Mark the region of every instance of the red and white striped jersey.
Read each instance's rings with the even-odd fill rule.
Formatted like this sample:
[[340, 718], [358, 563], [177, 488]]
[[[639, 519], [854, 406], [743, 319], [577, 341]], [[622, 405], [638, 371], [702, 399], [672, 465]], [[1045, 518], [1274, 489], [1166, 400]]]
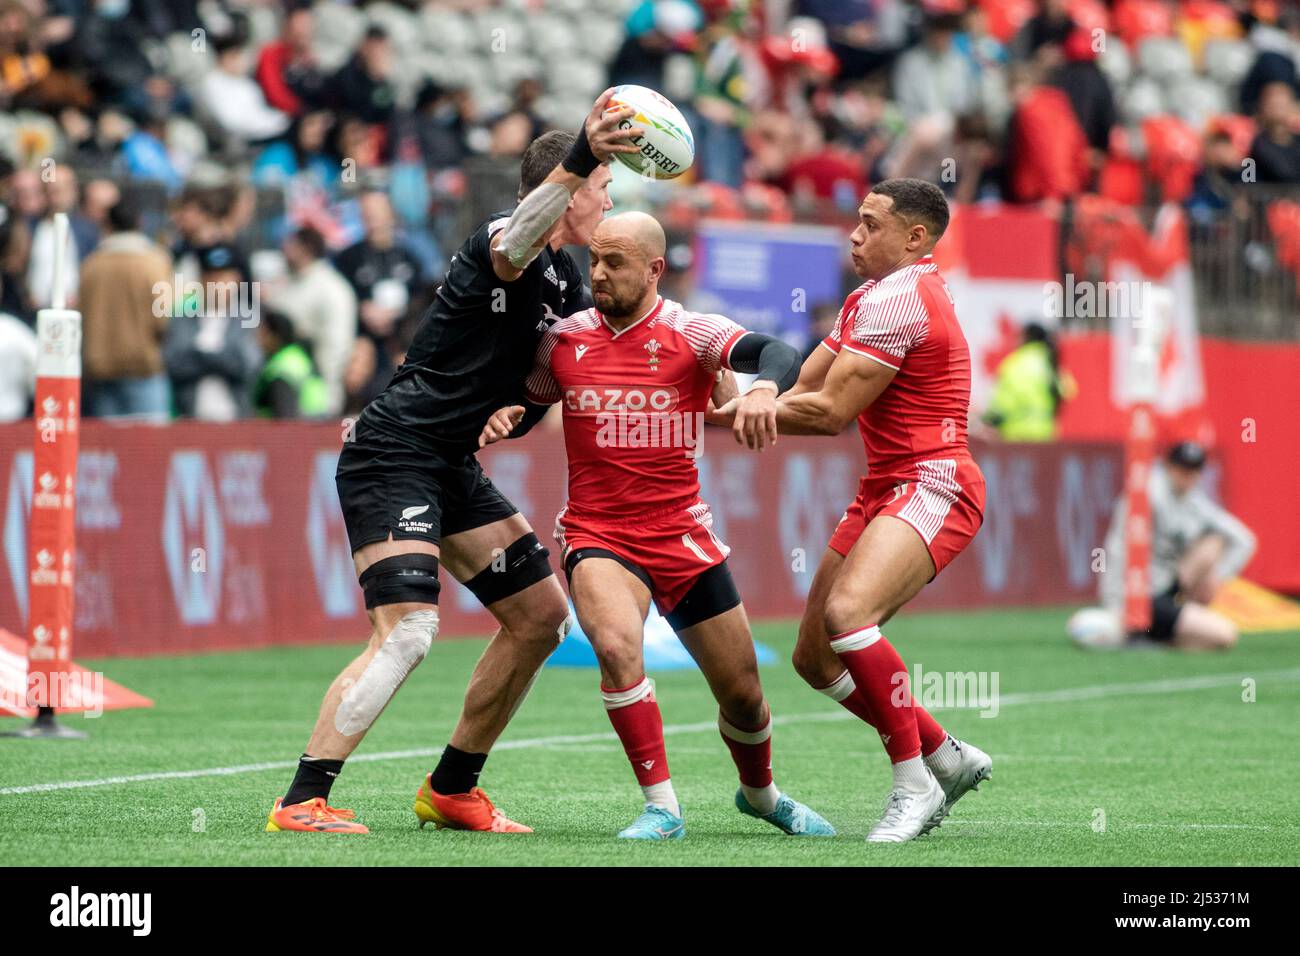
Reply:
[[908, 474], [915, 463], [929, 459], [969, 457], [967, 434], [971, 380], [969, 349], [955, 312], [952, 296], [930, 255], [879, 280], [870, 280], [848, 295], [833, 331], [821, 343], [836, 354], [843, 348], [898, 370], [882, 394], [857, 418], [871, 475]]
[[719, 368], [730, 368], [730, 351], [746, 330], [724, 316], [689, 312], [676, 302], [659, 298], [649, 314], [617, 333], [596, 309], [577, 313], [554, 324], [538, 346], [534, 368], [526, 380], [526, 397], [536, 404], [562, 403], [565, 441], [569, 467], [569, 510], [574, 514], [618, 520], [688, 504], [699, 498], [699, 483], [695, 460], [699, 453], [704, 412]]

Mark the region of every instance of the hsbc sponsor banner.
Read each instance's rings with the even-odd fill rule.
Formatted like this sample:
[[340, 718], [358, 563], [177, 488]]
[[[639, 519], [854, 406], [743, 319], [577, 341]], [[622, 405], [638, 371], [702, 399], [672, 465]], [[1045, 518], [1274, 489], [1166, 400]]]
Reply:
[[[333, 479], [342, 434], [333, 426], [255, 422], [233, 425], [116, 426], [90, 421], [83, 423], [76, 495], [75, 626], [77, 656], [174, 653], [271, 645], [364, 640], [369, 629], [352, 565]], [[1085, 602], [1094, 600], [1093, 550], [1101, 545], [1121, 477], [1121, 452], [1117, 444], [1063, 443], [1051, 446], [996, 446], [976, 450], [987, 480], [988, 516], [973, 546], [922, 592], [916, 606], [934, 608]], [[705, 498], [713, 508], [715, 533], [732, 547], [730, 562], [750, 610], [757, 616], [797, 616], [832, 529], [855, 493], [863, 457], [858, 437], [787, 439], [761, 457], [736, 446], [725, 432], [708, 430], [699, 464]], [[0, 625], [19, 632], [25, 625], [29, 606], [27, 540], [32, 485], [31, 424], [0, 425], [4, 572], [0, 579]], [[551, 532], [565, 493], [566, 466], [559, 432], [540, 430], [524, 440], [499, 444], [481, 456], [496, 485], [522, 510], [555, 553]], [[443, 634], [487, 634], [495, 625], [466, 589], [444, 575]]]

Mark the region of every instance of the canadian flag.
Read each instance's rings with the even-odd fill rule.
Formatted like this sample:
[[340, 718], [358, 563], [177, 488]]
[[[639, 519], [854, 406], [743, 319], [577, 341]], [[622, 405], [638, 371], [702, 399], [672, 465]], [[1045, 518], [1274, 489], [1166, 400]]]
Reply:
[[1128, 358], [1139, 322], [1164, 321], [1155, 410], [1165, 425], [1176, 422], [1178, 431], [1187, 436], [1201, 430], [1205, 392], [1185, 217], [1176, 205], [1163, 207], [1149, 232], [1133, 210], [1098, 197], [1082, 197], [1073, 212], [1072, 240], [1063, 250], [1061, 219], [1035, 207], [955, 206], [950, 226], [933, 253], [956, 303], [956, 311], [971, 352], [972, 410], [977, 417], [987, 405], [999, 363], [1022, 342], [1024, 325], [1035, 321], [1051, 331], [1060, 331], [1064, 313], [1066, 329], [1082, 327], [1085, 317], [1110, 315], [1110, 368], [1074, 370], [1090, 383], [1110, 378], [1109, 396], [1081, 396], [1089, 407], [1109, 406], [1109, 418], [1132, 403], [1133, 385]]

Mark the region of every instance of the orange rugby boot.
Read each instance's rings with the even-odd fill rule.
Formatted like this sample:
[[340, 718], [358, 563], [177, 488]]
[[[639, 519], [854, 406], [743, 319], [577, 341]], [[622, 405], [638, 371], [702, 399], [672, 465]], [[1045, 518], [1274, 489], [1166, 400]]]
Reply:
[[273, 810], [269, 813], [266, 832], [293, 831], [305, 832], [368, 833], [368, 827], [354, 821], [355, 814], [352, 810], [329, 807], [324, 797], [318, 797], [304, 802], [282, 807], [282, 798], [276, 800]]
[[447, 828], [452, 829], [500, 833], [532, 833], [532, 828], [511, 820], [496, 808], [483, 790], [477, 786], [465, 794], [442, 795], [433, 790], [430, 783], [431, 774], [426, 776], [417, 793], [413, 809], [420, 821], [420, 828], [432, 821], [437, 829]]

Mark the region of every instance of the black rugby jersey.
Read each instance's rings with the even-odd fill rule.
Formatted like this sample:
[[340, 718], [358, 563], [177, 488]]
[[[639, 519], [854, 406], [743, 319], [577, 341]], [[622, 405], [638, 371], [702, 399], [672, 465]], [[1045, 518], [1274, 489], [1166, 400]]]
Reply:
[[490, 242], [506, 224], [512, 211], [503, 211], [487, 218], [456, 253], [428, 311], [423, 316], [405, 360], [386, 389], [362, 411], [360, 429], [371, 429], [415, 447], [446, 452], [474, 451], [484, 424], [494, 411], [523, 397], [523, 381], [532, 366], [536, 347], [544, 331], [556, 320], [592, 306], [577, 264], [565, 250], [553, 251], [547, 245], [515, 282], [503, 282], [492, 269]]

